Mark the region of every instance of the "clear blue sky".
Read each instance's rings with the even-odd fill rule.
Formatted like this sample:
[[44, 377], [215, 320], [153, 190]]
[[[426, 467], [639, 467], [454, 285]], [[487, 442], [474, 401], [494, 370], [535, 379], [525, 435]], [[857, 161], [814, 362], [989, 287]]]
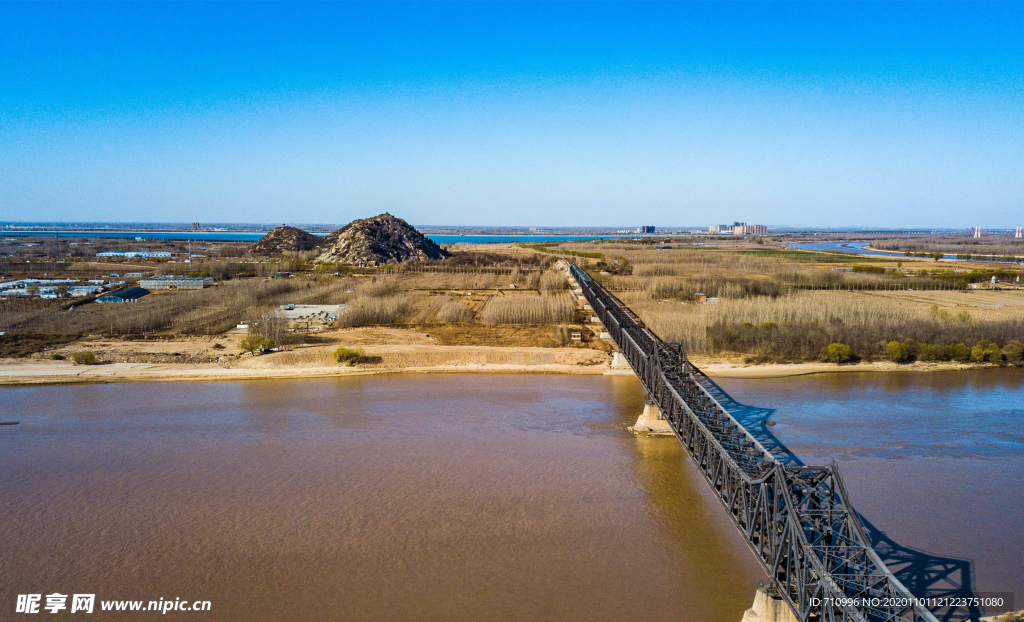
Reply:
[[655, 3], [484, 3], [366, 4], [0, 3], [0, 220], [342, 222], [387, 210], [418, 224], [563, 226], [694, 225], [733, 220], [813, 226], [1006, 227], [1024, 224], [1024, 3]]

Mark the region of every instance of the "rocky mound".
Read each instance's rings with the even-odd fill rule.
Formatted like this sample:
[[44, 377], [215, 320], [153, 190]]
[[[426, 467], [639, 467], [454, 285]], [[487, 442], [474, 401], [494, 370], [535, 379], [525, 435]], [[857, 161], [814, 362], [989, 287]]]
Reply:
[[386, 213], [372, 218], [357, 220], [325, 237], [324, 251], [316, 260], [320, 262], [335, 262], [363, 266], [377, 266], [409, 261], [446, 258], [451, 255], [405, 221]]
[[285, 252], [294, 252], [315, 250], [325, 244], [325, 238], [311, 234], [298, 228], [283, 225], [273, 229], [250, 247], [250, 252], [257, 256], [278, 256]]

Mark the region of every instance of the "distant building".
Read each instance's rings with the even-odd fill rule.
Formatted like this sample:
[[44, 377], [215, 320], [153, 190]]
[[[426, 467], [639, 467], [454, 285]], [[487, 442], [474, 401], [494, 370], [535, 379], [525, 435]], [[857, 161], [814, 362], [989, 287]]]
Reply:
[[[83, 294], [72, 294], [73, 290], [81, 288], [84, 286], [72, 286], [78, 281], [75, 279], [23, 279], [0, 283], [0, 296], [9, 297], [30, 297], [37, 296], [47, 298], [56, 298], [61, 296], [57, 288], [66, 289], [67, 295], [85, 295]], [[101, 291], [103, 287], [95, 286], [88, 286]]]
[[1020, 239], [1024, 238], [1024, 229], [1022, 229], [1019, 225], [1016, 229], [1015, 235], [1015, 239]]
[[767, 233], [767, 227], [764, 225], [748, 225], [745, 223], [741, 223], [737, 225], [734, 225], [733, 232], [734, 235], [762, 235]]
[[28, 297], [37, 296], [43, 298], [78, 297], [93, 295], [103, 291], [104, 287], [100, 285], [74, 285], [77, 281], [73, 279], [26, 279], [22, 280], [7, 282], [0, 284], [0, 296], [9, 297]]
[[172, 253], [168, 251], [106, 251], [97, 253], [97, 257], [104, 258], [172, 258]]
[[31, 285], [42, 286], [47, 286], [70, 285], [78, 282], [77, 279], [20, 279], [22, 280], [10, 281], [0, 283], [0, 291], [11, 289], [25, 288]]
[[642, 234], [654, 234], [656, 230], [656, 226], [647, 225], [649, 226], [643, 226], [641, 227], [639, 232]]
[[108, 303], [131, 302], [151, 293], [147, 290], [139, 287], [131, 287], [123, 290], [102, 296], [95, 301], [98, 303]]
[[762, 235], [767, 233], [767, 225], [749, 225], [744, 222], [735, 222], [730, 225], [723, 224], [721, 225], [711, 225], [708, 232], [712, 234], [731, 235]]
[[70, 297], [76, 297], [91, 296], [100, 293], [106, 288], [101, 285], [87, 285], [85, 286], [73, 286], [68, 289], [67, 295]]
[[982, 230], [980, 226], [975, 226], [973, 232], [973, 236], [976, 240], [977, 239], [982, 237]]
[[207, 286], [211, 279], [208, 277], [193, 277], [166, 275], [160, 275], [144, 279], [139, 282], [140, 287], [150, 290], [157, 289], [201, 289]]

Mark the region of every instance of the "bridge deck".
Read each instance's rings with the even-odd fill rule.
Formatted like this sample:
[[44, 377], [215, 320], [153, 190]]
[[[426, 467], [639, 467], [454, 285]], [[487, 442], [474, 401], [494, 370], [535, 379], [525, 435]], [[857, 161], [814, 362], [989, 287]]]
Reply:
[[797, 461], [780, 459], [781, 452], [768, 450], [722, 403], [733, 404], [730, 397], [688, 360], [683, 344], [664, 342], [650, 331], [617, 299], [576, 264], [569, 265], [571, 275], [625, 357], [723, 504], [776, 588], [800, 621], [899, 622], [936, 622], [935, 616], [915, 601], [908, 590], [893, 575], [868, 542], [864, 528], [853, 509], [836, 465], [806, 466]]

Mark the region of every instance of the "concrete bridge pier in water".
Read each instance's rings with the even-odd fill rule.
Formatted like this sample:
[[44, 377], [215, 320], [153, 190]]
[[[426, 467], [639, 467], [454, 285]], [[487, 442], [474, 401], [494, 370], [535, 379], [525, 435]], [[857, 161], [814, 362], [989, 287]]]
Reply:
[[644, 409], [633, 426], [628, 427], [628, 430], [636, 434], [646, 434], [649, 436], [674, 436], [674, 433], [669, 423], [660, 408], [649, 400], [645, 404]]
[[778, 594], [773, 592], [768, 586], [758, 586], [752, 606], [744, 614], [741, 622], [799, 622], [786, 603]]

